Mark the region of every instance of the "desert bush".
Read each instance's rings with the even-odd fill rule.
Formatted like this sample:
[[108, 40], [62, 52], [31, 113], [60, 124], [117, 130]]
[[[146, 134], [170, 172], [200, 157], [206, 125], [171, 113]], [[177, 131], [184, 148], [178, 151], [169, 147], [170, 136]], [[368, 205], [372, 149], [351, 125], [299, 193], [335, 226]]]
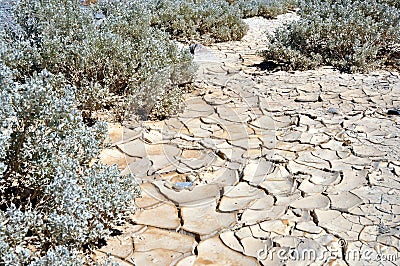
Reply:
[[269, 19], [274, 18], [278, 15], [286, 12], [290, 9], [294, 8], [296, 1], [286, 0], [237, 0], [232, 3], [241, 11], [241, 13], [243, 18], [258, 16], [264, 17]]
[[107, 134], [107, 124], [98, 122], [91, 127], [84, 124], [81, 113], [75, 106], [74, 88], [60, 75], [55, 76], [45, 71], [24, 78], [24, 82], [15, 82], [14, 72], [0, 63], [0, 116], [1, 120], [0, 141], [0, 265], [52, 265], [52, 261], [62, 260], [58, 265], [82, 265], [82, 247], [92, 247], [100, 240], [108, 236], [112, 227], [123, 221], [124, 217], [133, 211], [134, 205], [132, 201], [138, 192], [132, 176], [120, 176], [116, 167], [102, 165], [98, 158], [99, 151], [104, 147]]
[[205, 1], [200, 4], [200, 15], [202, 19], [199, 29], [201, 35], [209, 35], [213, 39], [219, 41], [224, 41], [239, 40], [243, 37], [247, 30], [247, 26], [241, 19], [239, 10], [233, 6], [231, 6], [224, 1]]
[[397, 0], [377, 0], [379, 4], [380, 3], [385, 3], [391, 6], [398, 8], [400, 8], [400, 2]]
[[247, 29], [246, 25], [241, 19], [239, 10], [235, 7], [224, 1], [206, 0], [195, 1], [191, 0], [160, 0], [158, 1], [154, 0], [152, 7], [152, 11], [155, 15], [153, 16], [152, 23], [155, 26], [170, 33], [173, 37], [181, 40], [200, 39], [207, 42], [217, 42], [235, 40], [240, 40], [244, 35]]
[[[188, 49], [180, 49], [174, 42], [169, 39], [169, 35], [151, 26], [152, 15], [147, 3], [140, 1], [105, 1], [85, 7], [81, 6], [78, 0], [37, 1], [21, 0], [12, 9], [13, 16], [21, 29], [20, 34], [16, 34], [12, 29], [8, 29], [3, 33], [1, 59], [10, 67], [19, 71], [19, 79], [27, 75], [32, 75], [46, 69], [53, 73], [62, 73], [69, 83], [79, 89], [76, 98], [80, 109], [92, 111], [107, 108], [118, 108], [117, 102], [126, 102], [126, 98], [139, 100], [135, 94], [148, 79], [160, 71], [169, 71], [168, 84], [159, 83], [145, 96], [147, 105], [154, 104], [154, 100], [160, 98], [160, 94], [169, 95], [164, 91], [171, 87], [171, 78], [177, 80], [171, 75], [176, 74], [174, 67], [185, 65], [185, 82], [189, 82], [194, 73]], [[172, 84], [174, 88], [182, 84]], [[125, 105], [119, 109], [124, 110]], [[164, 110], [152, 110], [156, 112]]]
[[384, 1], [365, 1], [343, 0], [338, 1], [328, 0], [322, 1], [318, 0], [307, 0], [300, 3], [300, 19], [278, 29], [274, 35], [270, 37], [270, 42], [263, 53], [266, 60], [273, 60], [282, 64], [283, 69], [308, 69], [323, 65], [330, 65], [347, 72], [366, 71], [381, 66], [388, 61], [393, 53], [392, 47], [400, 43], [400, 10]]

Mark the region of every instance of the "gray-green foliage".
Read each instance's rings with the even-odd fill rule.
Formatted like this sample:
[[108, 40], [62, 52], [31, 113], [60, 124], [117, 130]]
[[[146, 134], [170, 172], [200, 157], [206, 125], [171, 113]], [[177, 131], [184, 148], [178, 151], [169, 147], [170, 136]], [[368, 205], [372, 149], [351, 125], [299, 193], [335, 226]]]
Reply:
[[400, 10], [394, 6], [397, 1], [378, 1], [374, 0], [366, 1], [342, 0], [338, 1], [328, 0], [323, 1], [317, 0], [305, 0], [300, 3], [300, 19], [278, 29], [274, 36], [270, 36], [271, 41], [264, 53], [265, 59], [279, 62], [284, 69], [308, 69], [323, 65], [330, 65], [347, 72], [366, 71], [381, 66], [391, 60], [393, 53], [393, 48], [400, 43]]
[[269, 19], [274, 18], [278, 15], [287, 12], [289, 8], [293, 8], [296, 1], [290, 0], [237, 0], [232, 3], [241, 11], [242, 17], [246, 18], [251, 17], [257, 16], [261, 16]]
[[186, 40], [195, 39], [201, 39], [206, 42], [216, 42], [236, 40], [240, 40], [246, 32], [247, 28], [245, 24], [241, 19], [240, 12], [235, 6], [229, 5], [226, 1], [210, 0], [152, 0], [152, 10], [155, 15], [153, 16], [152, 23], [155, 26], [170, 33], [175, 38]]
[[21, 265], [29, 263], [36, 265], [52, 265], [52, 261], [62, 260], [63, 264], [57, 265], [78, 265], [82, 263], [77, 253], [85, 245], [91, 245], [109, 235], [109, 229], [121, 221], [134, 207], [132, 201], [137, 194], [137, 188], [132, 176], [121, 176], [115, 166], [105, 166], [99, 162], [98, 155], [104, 144], [107, 134], [107, 124], [97, 123], [89, 128], [83, 121], [81, 113], [76, 107], [73, 87], [65, 83], [65, 78], [43, 71], [30, 77], [25, 77], [23, 82], [15, 82], [15, 76], [9, 68], [0, 64], [0, 118], [2, 122], [0, 129], [0, 163], [2, 167], [0, 174], [0, 264], [11, 265]]
[[[32, 75], [46, 69], [53, 73], [62, 73], [69, 84], [76, 86], [79, 92], [75, 95], [81, 110], [96, 110], [111, 106], [117, 109], [117, 103], [126, 100], [126, 96], [130, 96], [137, 102], [145, 102], [146, 106], [154, 104], [156, 100], [168, 95], [167, 91], [172, 87], [176, 89], [182, 84], [190, 81], [194, 74], [194, 68], [192, 64], [188, 49], [180, 49], [174, 42], [169, 39], [169, 35], [156, 28], [151, 26], [152, 15], [148, 3], [141, 1], [106, 1], [87, 7], [81, 6], [79, 0], [60, 0], [54, 1], [38, 0], [34, 1], [26, 0], [20, 0], [13, 8], [14, 17], [21, 29], [19, 34], [15, 34], [13, 30], [9, 29], [3, 34], [2, 43], [3, 48], [0, 54], [0, 58], [10, 67], [19, 71], [20, 79], [27, 75]], [[145, 95], [137, 93], [146, 82], [160, 71], [169, 77], [154, 85], [154, 88]], [[187, 79], [178, 85], [172, 81], [178, 69]]]

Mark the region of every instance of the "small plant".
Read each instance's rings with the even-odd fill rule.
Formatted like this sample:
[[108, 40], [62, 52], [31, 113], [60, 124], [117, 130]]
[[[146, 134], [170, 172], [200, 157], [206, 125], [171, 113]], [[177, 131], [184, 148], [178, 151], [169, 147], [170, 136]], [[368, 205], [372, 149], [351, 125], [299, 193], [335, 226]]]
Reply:
[[277, 30], [274, 36], [270, 36], [270, 42], [263, 53], [266, 60], [272, 60], [280, 63], [282, 68], [286, 70], [295, 69], [301, 70], [314, 68], [323, 65], [330, 65], [347, 72], [365, 71], [379, 67], [391, 61], [400, 42], [400, 10], [396, 7], [397, 1], [365, 1], [343, 0], [339, 1], [327, 0], [322, 1], [308, 0], [300, 3], [299, 19]]
[[[11, 68], [18, 70], [17, 79], [21, 80], [26, 76], [31, 76], [45, 69], [53, 73], [62, 73], [69, 84], [74, 86], [80, 91], [75, 94], [79, 108], [89, 112], [107, 109], [118, 109], [122, 114], [127, 104], [126, 99], [134, 99], [140, 102], [139, 96], [136, 92], [153, 76], [162, 71], [170, 71], [166, 80], [161, 81], [144, 96], [152, 100], [159, 98], [163, 95], [169, 95], [166, 91], [172, 87], [177, 88], [182, 84], [190, 82], [195, 72], [193, 67], [188, 49], [179, 49], [177, 45], [169, 39], [169, 35], [151, 26], [152, 15], [148, 4], [141, 1], [103, 1], [83, 7], [78, 0], [38, 1], [20, 0], [12, 9], [13, 16], [20, 30], [18, 35], [13, 28], [6, 27], [1, 39], [2, 47], [0, 58]], [[174, 66], [187, 65], [185, 75], [188, 79], [183, 83], [173, 84], [171, 80], [176, 72]]]
[[188, 41], [192, 39], [201, 39], [206, 42], [216, 42], [236, 40], [240, 40], [246, 32], [247, 28], [245, 24], [241, 19], [239, 10], [235, 7], [224, 1], [206, 0], [199, 1], [185, 0], [161, 0], [159, 1], [153, 1], [152, 11], [155, 15], [153, 16], [152, 23], [155, 26], [170, 33], [173, 37], [184, 41]]
[[237, 0], [232, 3], [241, 11], [243, 18], [258, 16], [264, 17], [270, 19], [274, 18], [278, 15], [282, 14], [288, 11], [288, 9], [294, 8], [295, 4], [295, 1], [283, 0]]
[[108, 236], [111, 228], [122, 221], [124, 217], [134, 210], [133, 199], [139, 192], [132, 176], [121, 176], [115, 166], [105, 166], [99, 162], [98, 155], [106, 140], [107, 128], [106, 123], [97, 123], [91, 127], [84, 124], [81, 113], [75, 106], [74, 88], [60, 75], [55, 76], [45, 71], [24, 78], [24, 82], [15, 82], [14, 72], [4, 65], [0, 63], [0, 116], [1, 120], [0, 137], [0, 265], [48, 265], [57, 260], [61, 260], [62, 265], [81, 265], [83, 260], [81, 253], [83, 246], [90, 247]]

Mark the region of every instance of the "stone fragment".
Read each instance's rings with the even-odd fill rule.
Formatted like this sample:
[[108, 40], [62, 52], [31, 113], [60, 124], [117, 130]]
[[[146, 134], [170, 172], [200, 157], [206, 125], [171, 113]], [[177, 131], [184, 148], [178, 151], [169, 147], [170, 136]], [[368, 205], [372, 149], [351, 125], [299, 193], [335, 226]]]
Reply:
[[232, 122], [246, 122], [249, 118], [249, 116], [241, 110], [235, 107], [231, 107], [227, 105], [218, 105], [217, 107], [216, 105], [216, 110], [220, 118]]
[[185, 190], [177, 191], [171, 188], [165, 187], [164, 182], [156, 181], [154, 183], [162, 194], [167, 198], [181, 206], [194, 206], [199, 204], [206, 203], [213, 201], [218, 198], [220, 193], [218, 185], [214, 184], [198, 185], [193, 187], [192, 191]]
[[[177, 162], [174, 157], [171, 156], [166, 154], [159, 154], [161, 155], [156, 155], [148, 156], [152, 163], [152, 166], [147, 174], [152, 175], [156, 172], [160, 173], [165, 172], [174, 171], [177, 167]], [[161, 171], [165, 168], [169, 168], [168, 169], [167, 171]]]
[[148, 175], [148, 172], [151, 167], [152, 163], [151, 162], [148, 158], [143, 158], [129, 164], [121, 173], [121, 175], [133, 174], [137, 181], [141, 181], [143, 179], [147, 179]]
[[274, 205], [279, 206], [287, 206], [291, 203], [302, 198], [302, 195], [300, 191], [294, 191], [293, 193], [285, 194], [274, 194], [275, 198], [275, 202]]
[[369, 145], [369, 146], [364, 145], [360, 146], [358, 145], [356, 145], [352, 147], [354, 154], [357, 156], [365, 158], [376, 157], [382, 157], [386, 155], [386, 153], [374, 147]]
[[221, 233], [219, 236], [223, 243], [228, 247], [234, 250], [239, 252], [243, 252], [243, 247], [240, 243], [238, 239], [232, 231], [228, 231]]
[[223, 138], [230, 141], [236, 141], [242, 139], [247, 139], [249, 135], [253, 135], [254, 133], [251, 129], [246, 126], [246, 124], [234, 123], [230, 124], [226, 123], [222, 125], [223, 129], [223, 133], [219, 135], [214, 134], [214, 136], [219, 138]]
[[311, 152], [312, 155], [322, 159], [325, 160], [329, 161], [331, 160], [335, 160], [339, 159], [337, 155], [336, 151], [329, 150], [325, 149], [319, 149]]
[[194, 264], [195, 266], [218, 265], [240, 265], [253, 266], [259, 265], [256, 259], [248, 257], [237, 252], [232, 250], [223, 244], [218, 237], [214, 237], [201, 242], [200, 242], [197, 248], [198, 252], [197, 258]]
[[138, 224], [142, 224], [156, 227], [160, 228], [175, 229], [180, 226], [180, 220], [178, 217], [178, 211], [174, 204], [162, 204], [158, 206], [153, 208], [142, 210], [136, 210], [135, 214], [131, 216], [132, 221]]
[[260, 250], [269, 250], [272, 246], [272, 242], [270, 239], [264, 240], [251, 237], [246, 237], [240, 241], [244, 249], [243, 254], [247, 256], [251, 256], [252, 257], [257, 258], [258, 254], [259, 254]]
[[318, 234], [322, 232], [323, 230], [323, 229], [315, 225], [312, 221], [307, 221], [309, 222], [301, 222], [296, 224], [296, 228], [299, 230], [309, 233], [314, 234]]
[[317, 120], [308, 116], [304, 115], [300, 115], [299, 118], [299, 124], [301, 125], [312, 126], [316, 126], [320, 124], [321, 123]]
[[134, 265], [158, 266], [161, 265], [173, 265], [185, 255], [178, 251], [159, 248], [145, 251], [136, 251], [130, 256], [126, 260], [134, 263]]
[[297, 141], [299, 140], [302, 133], [301, 131], [291, 131], [287, 132], [283, 132], [283, 134], [276, 137], [280, 140], [286, 142], [292, 142]]
[[298, 238], [294, 236], [277, 236], [275, 237], [274, 238], [274, 242], [279, 244], [281, 248], [282, 247], [286, 247], [293, 248], [297, 247], [301, 240], [301, 239]]
[[341, 179], [340, 178], [340, 172], [335, 172], [323, 171], [316, 169], [315, 169], [305, 172], [312, 175], [312, 176], [310, 180], [313, 183], [319, 185], [334, 185], [339, 183]]
[[347, 232], [351, 231], [352, 227], [352, 223], [343, 217], [341, 213], [339, 211], [331, 210], [320, 210], [316, 209], [315, 212], [316, 216], [318, 220], [318, 226], [325, 228], [330, 232], [335, 232], [340, 235], [343, 235], [343, 237], [347, 238]]
[[320, 145], [324, 149], [328, 149], [336, 151], [345, 151], [349, 149], [347, 147], [343, 145], [343, 142], [332, 139], [326, 143]]
[[257, 199], [250, 204], [248, 208], [254, 210], [265, 210], [270, 209], [273, 207], [274, 203], [274, 197], [273, 197], [270, 195], [266, 195], [265, 197], [258, 199]]
[[287, 206], [273, 206], [271, 209], [267, 210], [258, 210], [246, 209], [243, 213], [241, 217], [241, 222], [246, 223], [244, 224], [250, 225], [258, 223], [262, 221], [276, 219], [280, 217], [285, 213], [286, 207]]
[[224, 196], [231, 197], [231, 198], [236, 197], [243, 197], [262, 196], [266, 196], [265, 192], [255, 187], [249, 185], [248, 183], [244, 182], [239, 182], [237, 185], [233, 186], [226, 186], [224, 189]]
[[327, 109], [327, 112], [333, 114], [340, 114], [340, 113], [339, 109], [334, 107], [331, 107]]
[[139, 235], [133, 237], [134, 243], [135, 251], [142, 252], [147, 252], [156, 249], [160, 249], [183, 253], [191, 253], [196, 245], [196, 241], [193, 237], [175, 232], [152, 227], [149, 227], [146, 231]]
[[265, 159], [262, 159], [258, 160], [251, 160], [245, 167], [243, 174], [243, 179], [246, 181], [250, 182], [250, 184], [257, 185], [261, 184], [265, 179], [268, 174], [274, 169], [272, 163], [265, 160]]
[[365, 226], [361, 232], [359, 238], [360, 241], [372, 242], [376, 242], [379, 235], [379, 233], [378, 226], [374, 226], [370, 225], [372, 226]]
[[335, 195], [327, 195], [330, 199], [331, 203], [331, 208], [336, 210], [349, 212], [349, 210], [362, 203], [363, 203], [363, 200], [356, 195], [350, 192], [346, 191], [345, 191]]
[[204, 99], [208, 104], [213, 105], [219, 105], [228, 103], [232, 101], [232, 100], [229, 96], [225, 95], [224, 96], [222, 92], [215, 92], [207, 94], [204, 97]]
[[254, 198], [249, 197], [231, 198], [224, 196], [221, 199], [218, 209], [223, 212], [228, 212], [235, 211], [243, 209], [245, 209], [253, 199]]
[[230, 144], [234, 146], [236, 146], [246, 150], [251, 149], [259, 149], [262, 143], [260, 139], [256, 136], [248, 136], [248, 138], [244, 139], [240, 139], [232, 141], [229, 141]]
[[322, 169], [329, 169], [330, 167], [329, 163], [325, 160], [324, 160], [312, 155], [312, 153], [308, 151], [304, 151], [306, 152], [300, 152], [296, 160], [295, 161], [300, 164], [306, 165], [312, 167]]
[[275, 122], [273, 118], [269, 116], [263, 116], [249, 123], [252, 125], [259, 128], [268, 130], [275, 129]]
[[252, 232], [249, 226], [244, 226], [246, 227], [243, 227], [236, 231], [235, 234], [236, 237], [241, 240], [242, 239], [249, 237], [253, 237]]
[[254, 187], [250, 186], [246, 182], [241, 182], [234, 186], [226, 186], [224, 189], [224, 195], [221, 199], [219, 206], [219, 210], [224, 211], [233, 211], [243, 209], [251, 202], [255, 200], [255, 199], [259, 199], [267, 196], [264, 191]]
[[142, 140], [147, 144], [165, 144], [169, 142], [169, 137], [168, 137], [161, 132], [157, 130], [150, 130], [148, 131], [143, 131], [142, 134]]
[[101, 248], [100, 251], [106, 253], [108, 253], [113, 256], [124, 259], [128, 257], [133, 251], [133, 245], [132, 240], [131, 238], [125, 239], [121, 237], [113, 237], [107, 240], [107, 245]]
[[114, 255], [110, 253], [104, 253], [100, 251], [96, 250], [94, 250], [90, 256], [94, 263], [95, 262], [101, 262], [99, 263], [106, 261], [109, 257], [110, 255], [114, 257], [112, 259], [114, 263], [118, 263], [118, 265], [125, 266], [132, 266], [132, 264], [127, 262], [127, 261], [120, 259]]
[[135, 157], [141, 157], [141, 158], [154, 155], [162, 155], [162, 154], [170, 156], [177, 156], [180, 152], [180, 151], [176, 146], [168, 144], [145, 144], [142, 140], [138, 139], [126, 143], [117, 145], [120, 150], [130, 156]]
[[190, 256], [189, 256], [182, 259], [177, 262], [176, 266], [193, 266], [196, 259], [196, 256], [194, 255]]
[[275, 148], [279, 150], [289, 151], [293, 152], [297, 152], [304, 151], [312, 149], [313, 146], [308, 144], [303, 144], [295, 142], [276, 142]]
[[290, 230], [289, 224], [287, 220], [273, 220], [269, 221], [266, 221], [262, 222], [259, 224], [262, 230], [269, 232], [273, 232], [282, 235], [288, 235]]
[[316, 194], [316, 195], [307, 196], [307, 197], [297, 200], [290, 204], [291, 207], [296, 208], [309, 210], [316, 209], [326, 209], [330, 206], [330, 202], [329, 198], [325, 196], [320, 194]]
[[141, 127], [137, 127], [133, 130], [123, 126], [119, 124], [109, 124], [108, 132], [112, 143], [115, 145], [131, 141], [135, 139], [140, 137], [143, 129]]
[[214, 183], [218, 184], [222, 186], [227, 186], [236, 184], [239, 180], [239, 178], [237, 170], [231, 169], [227, 169], [224, 167], [222, 167], [213, 174], [216, 176]]
[[319, 95], [320, 94], [304, 94], [306, 95], [302, 95], [295, 98], [295, 101], [298, 102], [318, 102], [320, 98]]
[[115, 149], [103, 149], [99, 155], [100, 160], [103, 164], [112, 165], [117, 165], [119, 169], [123, 169], [127, 167], [127, 165], [133, 161], [133, 158], [128, 156], [125, 154]]
[[196, 233], [202, 236], [210, 235], [222, 229], [227, 228], [233, 225], [236, 221], [236, 213], [220, 213], [216, 211], [216, 202], [214, 201], [212, 202], [204, 203], [200, 205], [191, 207], [181, 207], [181, 216], [184, 223], [181, 229], [191, 232]]
[[262, 187], [266, 189], [269, 193], [276, 194], [282, 194], [289, 193], [292, 191], [293, 187], [293, 180], [290, 174], [284, 167], [280, 165], [276, 165], [274, 171], [266, 176], [265, 175], [264, 181], [259, 185]]
[[249, 226], [250, 229], [253, 237], [261, 239], [266, 239], [270, 237], [271, 235], [271, 233], [265, 231], [260, 228], [259, 224], [257, 224]]
[[193, 187], [193, 182], [176, 182], [173, 184], [173, 188], [177, 190], [190, 189]]
[[323, 185], [318, 185], [314, 184], [308, 180], [303, 180], [299, 187], [298, 186], [299, 190], [300, 190], [308, 194], [316, 193], [320, 193], [324, 191], [325, 189]]
[[186, 165], [190, 168], [194, 170], [196, 170], [206, 166], [210, 165], [215, 161], [217, 157], [218, 156], [211, 152], [207, 153], [205, 153], [200, 156], [201, 157], [196, 158], [184, 159], [180, 159], [180, 163], [181, 162]]

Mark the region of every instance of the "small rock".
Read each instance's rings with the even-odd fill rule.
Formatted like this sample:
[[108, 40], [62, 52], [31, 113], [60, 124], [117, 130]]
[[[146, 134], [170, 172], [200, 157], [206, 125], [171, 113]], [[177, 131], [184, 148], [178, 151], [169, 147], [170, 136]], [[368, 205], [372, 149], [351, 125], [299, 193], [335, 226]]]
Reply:
[[173, 184], [173, 188], [177, 190], [190, 189], [193, 187], [193, 182], [177, 182]]
[[339, 109], [333, 107], [329, 107], [331, 108], [328, 108], [327, 112], [333, 114], [340, 114], [340, 113]]

